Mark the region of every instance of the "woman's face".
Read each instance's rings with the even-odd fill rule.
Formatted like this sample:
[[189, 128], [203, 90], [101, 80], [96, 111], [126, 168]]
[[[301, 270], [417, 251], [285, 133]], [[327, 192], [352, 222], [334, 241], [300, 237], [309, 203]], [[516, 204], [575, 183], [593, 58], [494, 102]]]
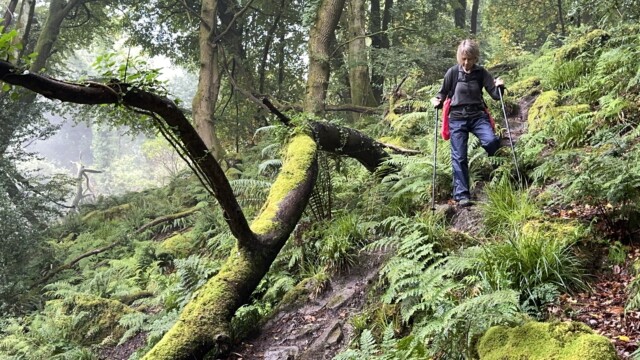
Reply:
[[477, 58], [469, 56], [470, 55], [464, 54], [463, 54], [460, 59], [460, 64], [465, 72], [469, 73], [477, 61]]

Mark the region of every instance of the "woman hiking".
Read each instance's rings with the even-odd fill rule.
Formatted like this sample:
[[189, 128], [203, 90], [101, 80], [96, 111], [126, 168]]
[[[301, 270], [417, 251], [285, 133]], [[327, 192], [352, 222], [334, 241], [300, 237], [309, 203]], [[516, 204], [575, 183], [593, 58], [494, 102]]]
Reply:
[[431, 99], [432, 105], [437, 108], [442, 107], [444, 100], [450, 98], [450, 107], [448, 115], [448, 129], [443, 123], [443, 136], [446, 140], [450, 134], [451, 144], [451, 156], [453, 172], [453, 197], [460, 207], [465, 207], [473, 205], [469, 191], [468, 144], [469, 133], [474, 134], [480, 141], [481, 145], [490, 156], [494, 155], [500, 146], [500, 139], [494, 134], [493, 125], [487, 112], [482, 93], [483, 87], [495, 101], [500, 99], [499, 89], [504, 87], [504, 81], [498, 78], [494, 80], [493, 76], [485, 69], [477, 64], [480, 52], [478, 43], [474, 40], [466, 39], [459, 44], [457, 51], [457, 63], [446, 72], [442, 86], [437, 95]]

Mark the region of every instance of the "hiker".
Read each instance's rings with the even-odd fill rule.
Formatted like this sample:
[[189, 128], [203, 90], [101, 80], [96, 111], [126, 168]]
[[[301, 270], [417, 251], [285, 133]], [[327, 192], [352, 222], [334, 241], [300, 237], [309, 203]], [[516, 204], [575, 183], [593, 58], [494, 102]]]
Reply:
[[[489, 156], [493, 156], [500, 146], [500, 139], [495, 135], [493, 121], [488, 114], [482, 95], [483, 87], [495, 101], [500, 99], [499, 88], [504, 88], [504, 81], [498, 78], [494, 80], [493, 76], [485, 69], [477, 64], [479, 57], [479, 47], [476, 41], [467, 39], [461, 42], [457, 50], [457, 63], [446, 72], [442, 87], [436, 96], [431, 99], [432, 105], [437, 108], [442, 107], [446, 98], [450, 99], [450, 107], [448, 115], [448, 124], [443, 123], [442, 135], [446, 141], [450, 135], [451, 141], [451, 156], [453, 172], [453, 197], [460, 207], [473, 206], [469, 192], [468, 145], [469, 132], [473, 134], [479, 139], [482, 146]], [[447, 108], [446, 104], [443, 113], [443, 121]]]

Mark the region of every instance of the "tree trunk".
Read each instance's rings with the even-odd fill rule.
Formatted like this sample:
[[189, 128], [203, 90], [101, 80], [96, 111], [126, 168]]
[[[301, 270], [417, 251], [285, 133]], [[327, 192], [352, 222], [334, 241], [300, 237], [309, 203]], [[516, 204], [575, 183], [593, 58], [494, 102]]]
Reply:
[[466, 0], [459, 0], [455, 3], [454, 16], [454, 23], [456, 27], [460, 29], [464, 29], [465, 28], [466, 16], [466, 7], [467, 5]]
[[[380, 5], [380, 0], [372, 0], [371, 3], [370, 27], [373, 49], [388, 49], [390, 44], [387, 32], [391, 19], [391, 11], [393, 4], [393, 0], [385, 0], [384, 10], [381, 10]], [[371, 85], [373, 93], [377, 103], [381, 103], [384, 95], [384, 85], [385, 77], [378, 70], [378, 66], [372, 66], [372, 74]], [[375, 56], [381, 56], [375, 53], [373, 59], [375, 62]]]
[[[90, 169], [87, 169], [84, 165], [79, 162], [76, 163], [77, 169], [76, 180], [76, 192], [72, 201], [71, 206], [74, 212], [78, 212], [78, 208], [81, 201], [90, 194], [93, 195], [93, 193], [90, 187], [88, 173], [102, 173], [102, 171]], [[83, 183], [86, 179], [86, 189], [83, 187]], [[85, 193], [88, 189], [89, 193]]]
[[562, 0], [557, 0], [558, 16], [559, 21], [561, 28], [561, 35], [564, 36], [565, 36], [565, 30], [564, 17], [562, 4]]
[[268, 56], [271, 49], [272, 43], [278, 29], [281, 17], [285, 10], [285, 4], [286, 0], [280, 0], [280, 11], [278, 11], [274, 19], [272, 24], [267, 33], [261, 59], [260, 64], [258, 71], [259, 77], [259, 82], [258, 91], [260, 94], [264, 93], [265, 83], [265, 76]]
[[3, 27], [2, 32], [7, 32], [9, 27], [12, 23], [14, 19], [15, 14], [15, 10], [17, 6], [18, 0], [10, 0], [10, 1], [5, 12], [2, 24]]
[[284, 89], [285, 71], [286, 65], [285, 63], [286, 59], [285, 44], [286, 30], [283, 26], [279, 31], [279, 42], [277, 48], [277, 64], [278, 68], [277, 77], [277, 92], [276, 94], [279, 99], [288, 100], [288, 97], [284, 97], [285, 93]]
[[237, 241], [236, 247], [218, 274], [198, 290], [198, 295], [186, 306], [177, 322], [156, 346], [144, 358], [148, 360], [159, 359], [185, 359], [201, 358], [216, 345], [223, 348], [229, 344], [229, 323], [236, 310], [250, 299], [250, 295], [267, 272], [271, 264], [295, 227], [303, 212], [312, 191], [317, 172], [316, 152], [319, 148], [355, 158], [372, 171], [388, 156], [378, 144], [370, 138], [354, 130], [342, 128], [327, 122], [316, 122], [312, 124], [313, 138], [301, 132], [291, 140], [280, 174], [274, 183], [262, 211], [249, 227], [224, 173], [199, 136], [175, 104], [168, 99], [139, 89], [130, 89], [126, 84], [118, 83], [114, 85], [74, 84], [59, 81], [32, 73], [24, 74], [10, 64], [0, 60], [0, 77], [7, 83], [20, 86], [54, 99], [82, 104], [119, 104], [157, 114], [154, 118], [162, 127], [170, 129], [211, 188], [224, 213], [224, 217]]
[[480, 0], [473, 0], [472, 5], [472, 7], [470, 19], [470, 30], [471, 34], [477, 34], [478, 30], [478, 15]]
[[378, 105], [372, 90], [369, 74], [369, 66], [365, 34], [365, 17], [364, 0], [349, 0], [348, 5], [349, 13], [348, 32], [349, 36], [348, 51], [348, 59], [349, 79], [351, 99], [352, 104], [359, 106], [369, 106], [373, 107]]
[[217, 0], [203, 0], [201, 10], [201, 18], [209, 23], [202, 23], [200, 26], [199, 41], [199, 47], [200, 51], [199, 60], [200, 67], [199, 72], [199, 80], [197, 90], [192, 103], [193, 116], [195, 127], [197, 132], [204, 142], [206, 146], [213, 154], [216, 159], [221, 160], [225, 157], [225, 150], [217, 136], [214, 121], [214, 116], [219, 94], [221, 82], [221, 75], [218, 66], [218, 48], [210, 46], [209, 41], [211, 35], [214, 31], [216, 22]]
[[68, 1], [62, 0], [52, 0], [50, 4], [48, 15], [37, 42], [34, 51], [37, 55], [29, 70], [33, 72], [38, 72], [46, 67], [46, 62], [51, 55], [53, 47], [59, 36], [62, 24], [65, 18], [81, 1], [77, 0]]
[[27, 15], [27, 19], [26, 23], [24, 27], [24, 32], [22, 36], [22, 42], [23, 46], [18, 55], [18, 61], [24, 57], [24, 54], [32, 53], [33, 44], [30, 40], [30, 35], [35, 15], [35, 8], [36, 0], [28, 0], [28, 4], [29, 6]]
[[309, 44], [309, 67], [306, 92], [304, 104], [304, 111], [310, 113], [320, 116], [324, 115], [324, 109], [330, 73], [330, 49], [331, 35], [335, 30], [340, 18], [344, 5], [344, 0], [322, 0], [316, 17], [315, 22], [310, 31]]

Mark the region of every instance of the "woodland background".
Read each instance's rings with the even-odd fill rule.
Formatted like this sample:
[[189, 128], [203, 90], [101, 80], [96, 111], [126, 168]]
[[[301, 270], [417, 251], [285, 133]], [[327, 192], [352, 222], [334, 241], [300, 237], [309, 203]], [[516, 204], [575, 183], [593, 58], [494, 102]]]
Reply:
[[[640, 292], [638, 238], [640, 189], [639, 143], [640, 69], [640, 5], [635, 1], [483, 1], [237, 0], [174, 1], [170, 0], [8, 0], [1, 3], [0, 60], [0, 357], [9, 359], [188, 358], [238, 357], [266, 323], [299, 304], [319, 299], [347, 276], [367, 267], [374, 275], [358, 306], [347, 313], [342, 324], [348, 337], [322, 356], [343, 359], [425, 359], [492, 358], [495, 347], [486, 333], [526, 326], [560, 326], [557, 320], [575, 320], [568, 333], [592, 334], [590, 327], [606, 337], [591, 339], [604, 348], [595, 358], [638, 358]], [[463, 215], [446, 205], [452, 185], [448, 145], [434, 134], [436, 112], [429, 104], [447, 68], [454, 64], [457, 43], [468, 36], [480, 40], [482, 65], [507, 82], [504, 105], [490, 101], [491, 112], [504, 127], [505, 116], [525, 127], [518, 128], [514, 154], [507, 147], [499, 157], [487, 158], [475, 140], [470, 144], [470, 166], [474, 193], [481, 203], [472, 211], [477, 221], [462, 230], [453, 223]], [[550, 341], [541, 334], [529, 349], [543, 348], [531, 358], [549, 358]], [[432, 213], [431, 200], [441, 205]]]

